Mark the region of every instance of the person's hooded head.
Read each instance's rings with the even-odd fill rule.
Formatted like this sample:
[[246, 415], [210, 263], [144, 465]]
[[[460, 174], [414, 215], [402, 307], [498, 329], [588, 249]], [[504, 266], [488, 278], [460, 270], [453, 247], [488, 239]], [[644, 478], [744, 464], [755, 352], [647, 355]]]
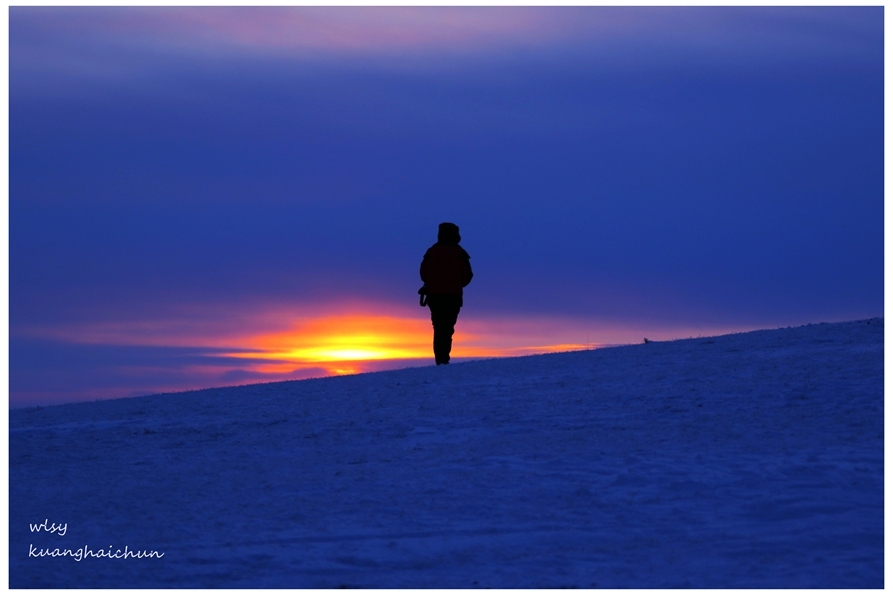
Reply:
[[438, 243], [455, 245], [459, 244], [461, 239], [458, 226], [449, 222], [444, 222], [439, 225], [438, 234]]

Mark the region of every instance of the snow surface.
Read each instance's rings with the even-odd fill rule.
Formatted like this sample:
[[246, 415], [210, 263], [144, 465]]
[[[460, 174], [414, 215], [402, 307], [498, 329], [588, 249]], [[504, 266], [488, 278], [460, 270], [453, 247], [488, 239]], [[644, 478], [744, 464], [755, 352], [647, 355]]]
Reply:
[[[346, 376], [10, 411], [10, 587], [715, 587], [883, 587], [883, 318], [722, 336]], [[85, 544], [94, 550], [111, 547], [163, 551], [163, 558], [132, 559], [28, 557], [30, 547], [77, 549]], [[67, 524], [65, 535], [30, 531], [29, 522]]]

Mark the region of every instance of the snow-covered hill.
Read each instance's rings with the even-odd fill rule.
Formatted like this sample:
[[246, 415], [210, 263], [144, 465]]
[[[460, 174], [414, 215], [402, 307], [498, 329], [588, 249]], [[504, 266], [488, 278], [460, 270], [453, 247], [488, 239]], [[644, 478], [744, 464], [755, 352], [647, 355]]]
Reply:
[[[883, 318], [569, 353], [472, 362], [443, 366], [10, 411], [10, 587], [883, 587]], [[86, 546], [92, 551], [158, 551], [160, 558], [73, 557]], [[44, 521], [53, 532], [28, 528]], [[66, 556], [34, 556], [42, 550]]]

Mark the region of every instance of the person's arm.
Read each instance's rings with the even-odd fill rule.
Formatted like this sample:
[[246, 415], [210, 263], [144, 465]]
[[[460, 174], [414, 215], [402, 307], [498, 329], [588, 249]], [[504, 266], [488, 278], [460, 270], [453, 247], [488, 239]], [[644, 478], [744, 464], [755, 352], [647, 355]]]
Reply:
[[420, 266], [420, 277], [424, 284], [427, 284], [428, 272], [428, 252], [426, 252], [423, 258], [422, 262]]
[[473, 275], [472, 269], [470, 263], [470, 256], [465, 252], [465, 257], [463, 261], [463, 287], [467, 286], [471, 282]]

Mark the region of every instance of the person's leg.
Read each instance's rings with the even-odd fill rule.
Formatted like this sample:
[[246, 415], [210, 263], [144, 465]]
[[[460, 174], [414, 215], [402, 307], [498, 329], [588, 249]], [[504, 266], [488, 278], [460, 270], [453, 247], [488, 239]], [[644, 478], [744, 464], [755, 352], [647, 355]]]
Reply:
[[430, 310], [433, 329], [433, 348], [436, 364], [441, 365], [441, 357], [440, 346], [442, 342], [441, 336], [442, 332], [442, 310], [436, 296], [428, 296], [427, 303]]
[[436, 364], [449, 363], [452, 337], [461, 305], [460, 296], [438, 295], [428, 297], [428, 304], [431, 312], [432, 324], [434, 330], [433, 347]]
[[458, 296], [450, 296], [451, 300], [446, 304], [445, 303], [442, 325], [443, 323], [441, 354], [442, 363], [449, 363], [453, 336], [458, 316], [461, 306], [459, 305]]

